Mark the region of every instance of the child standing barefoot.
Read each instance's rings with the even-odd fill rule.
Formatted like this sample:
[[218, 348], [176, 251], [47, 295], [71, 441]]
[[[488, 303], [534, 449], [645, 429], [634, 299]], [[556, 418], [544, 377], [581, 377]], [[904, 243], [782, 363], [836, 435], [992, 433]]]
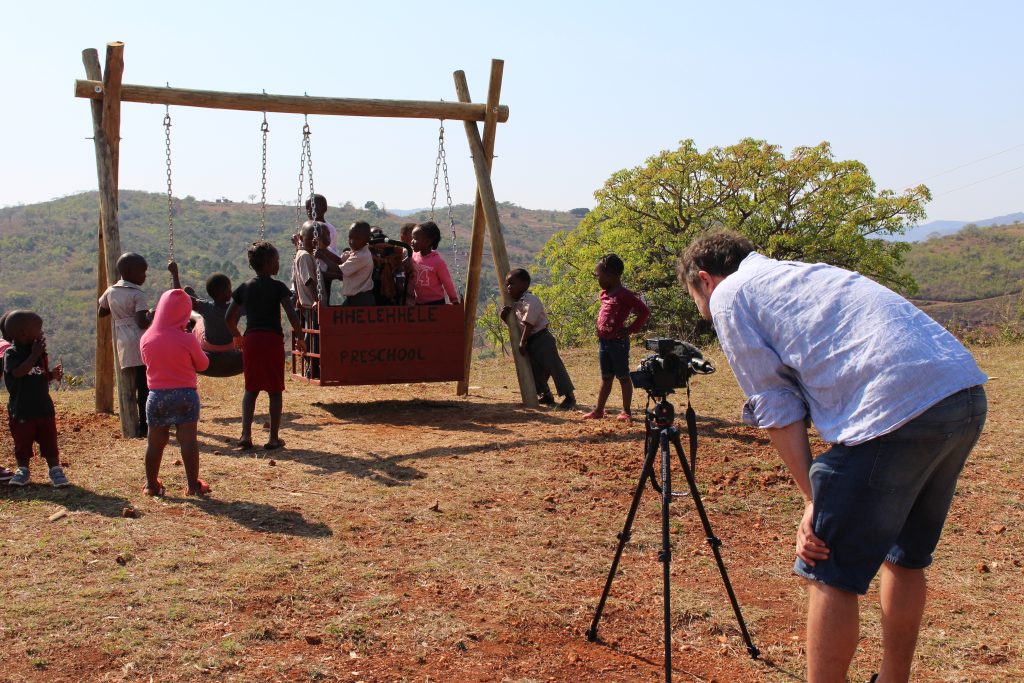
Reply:
[[[584, 415], [582, 419], [598, 419], [603, 417], [606, 402], [611, 392], [614, 377], [621, 385], [623, 410], [617, 416], [618, 421], [631, 422], [631, 410], [632, 386], [629, 374], [629, 336], [640, 331], [650, 315], [649, 308], [636, 294], [622, 285], [621, 278], [624, 271], [624, 265], [620, 257], [615, 254], [608, 254], [598, 260], [594, 273], [602, 290], [600, 296], [601, 304], [597, 324], [599, 347], [599, 363], [602, 381], [595, 409]], [[635, 314], [633, 321], [627, 326], [627, 319]]]
[[3, 335], [14, 343], [3, 353], [3, 375], [9, 393], [8, 416], [18, 470], [8, 482], [13, 486], [24, 486], [30, 482], [29, 468], [34, 443], [38, 443], [40, 454], [49, 466], [49, 477], [54, 487], [64, 487], [70, 484], [60, 464], [54, 406], [49, 394], [49, 382], [63, 377], [61, 365], [56, 366], [51, 373], [48, 367], [42, 317], [30, 311], [12, 311], [3, 318]]
[[164, 488], [158, 476], [163, 453], [169, 439], [170, 427], [174, 425], [187, 480], [186, 495], [203, 495], [211, 492], [208, 484], [199, 477], [199, 456], [197, 434], [200, 404], [197, 392], [196, 372], [205, 370], [210, 363], [197, 338], [185, 330], [192, 308], [191, 298], [182, 289], [172, 289], [163, 293], [159, 300], [152, 324], [140, 339], [140, 350], [146, 369], [149, 392], [146, 407], [148, 430], [148, 443], [145, 460], [147, 483], [142, 493], [153, 496], [163, 496]]
[[[305, 352], [301, 323], [291, 301], [291, 292], [285, 284], [273, 277], [279, 272], [280, 264], [278, 250], [268, 241], [256, 241], [247, 251], [249, 263], [257, 276], [235, 289], [226, 315], [227, 323], [237, 346], [242, 349], [245, 384], [242, 406], [242, 431], [238, 446], [244, 450], [253, 448], [252, 429], [256, 400], [260, 391], [267, 391], [270, 404], [270, 439], [263, 447], [269, 451], [285, 446], [279, 435], [283, 403], [285, 357], [283, 333], [280, 317], [283, 308], [296, 335], [295, 346]], [[237, 327], [243, 308], [247, 317], [247, 326], [243, 339]]]

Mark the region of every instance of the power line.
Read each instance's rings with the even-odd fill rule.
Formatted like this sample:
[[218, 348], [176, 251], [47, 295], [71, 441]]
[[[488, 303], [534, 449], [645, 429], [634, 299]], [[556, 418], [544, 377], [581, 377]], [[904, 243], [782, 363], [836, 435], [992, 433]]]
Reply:
[[1021, 143], [986, 156], [976, 159], [922, 179], [922, 183], [929, 180], [948, 174], [961, 169], [1001, 155], [1019, 148], [1024, 147], [1024, 143]]
[[939, 193], [933, 196], [943, 196], [960, 190], [965, 189], [984, 182], [1024, 169], [1024, 165], [1021, 165], [991, 176]]

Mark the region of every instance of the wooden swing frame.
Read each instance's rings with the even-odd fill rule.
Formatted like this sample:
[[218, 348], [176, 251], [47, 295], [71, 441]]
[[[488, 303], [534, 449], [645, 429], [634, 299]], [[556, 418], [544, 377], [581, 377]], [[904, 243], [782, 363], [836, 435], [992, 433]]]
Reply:
[[[105, 68], [101, 70], [97, 49], [89, 48], [82, 52], [87, 80], [75, 80], [75, 97], [90, 99], [99, 191], [97, 298], [118, 278], [115, 264], [121, 252], [118, 217], [118, 163], [119, 159], [121, 102], [130, 102], [263, 112], [394, 118], [419, 118], [463, 121], [477, 181], [467, 282], [464, 297], [464, 320], [463, 377], [457, 384], [457, 395], [467, 395], [478, 300], [485, 230], [489, 236], [499, 288], [504, 304], [512, 304], [504, 287], [510, 267], [490, 174], [497, 124], [508, 120], [509, 108], [499, 102], [504, 61], [492, 59], [486, 104], [472, 103], [464, 71], [453, 72], [458, 102], [334, 98], [237, 93], [122, 84], [124, 43], [107, 43]], [[134, 372], [118, 368], [114, 349], [112, 320], [96, 319], [95, 411], [112, 414], [114, 379], [116, 374], [122, 435], [136, 436], [139, 423]], [[538, 398], [528, 358], [512, 351], [523, 405], [537, 408]], [[507, 325], [513, 343], [522, 334], [515, 316], [508, 316]], [[476, 123], [482, 120], [484, 127], [482, 137]]]

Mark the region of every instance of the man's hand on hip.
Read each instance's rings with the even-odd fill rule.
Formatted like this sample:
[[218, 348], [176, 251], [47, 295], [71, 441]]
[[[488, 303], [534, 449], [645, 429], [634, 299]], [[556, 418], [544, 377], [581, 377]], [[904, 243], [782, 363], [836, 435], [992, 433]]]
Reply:
[[814, 502], [808, 502], [805, 507], [805, 511], [798, 528], [796, 538], [796, 553], [798, 557], [813, 568], [817, 561], [828, 559], [830, 551], [822, 541], [813, 532], [814, 510]]

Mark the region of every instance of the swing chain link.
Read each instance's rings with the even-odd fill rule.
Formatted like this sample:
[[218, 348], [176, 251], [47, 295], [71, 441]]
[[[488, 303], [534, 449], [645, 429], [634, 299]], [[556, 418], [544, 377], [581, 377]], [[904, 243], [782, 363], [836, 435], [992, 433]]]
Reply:
[[306, 151], [309, 133], [308, 120], [303, 129], [303, 139], [301, 147], [299, 180], [297, 193], [296, 216], [296, 223], [301, 226], [303, 222], [302, 214], [303, 204], [304, 175], [306, 164]]
[[269, 127], [266, 117], [266, 112], [264, 112], [261, 128], [262, 138], [262, 165], [261, 188], [261, 207], [260, 212], [259, 241], [265, 240], [266, 215], [267, 170], [267, 147]]
[[169, 106], [167, 106], [165, 116], [163, 120], [163, 125], [165, 129], [165, 154], [167, 197], [168, 244], [168, 258], [170, 262], [174, 260], [173, 208], [172, 179], [171, 136], [171, 117], [169, 111]]
[[[316, 215], [314, 195], [314, 180], [310, 137], [311, 133], [307, 116], [303, 129], [302, 154], [299, 161], [304, 160], [309, 180], [309, 203], [314, 223], [314, 252], [319, 249], [322, 243], [321, 239], [320, 224]], [[324, 302], [324, 289], [323, 274], [316, 259], [314, 257], [317, 289], [317, 302]], [[300, 185], [299, 190], [300, 204], [302, 204], [302, 173], [300, 169]], [[301, 212], [299, 216], [301, 221]]]
[[430, 209], [431, 220], [434, 220], [435, 210], [439, 180], [443, 173], [447, 205], [447, 210], [452, 242], [453, 266], [456, 282], [461, 282], [461, 275], [458, 254], [453, 208], [444, 138], [445, 133], [444, 120], [441, 118], [438, 136], [438, 151], [435, 163], [435, 172]]

